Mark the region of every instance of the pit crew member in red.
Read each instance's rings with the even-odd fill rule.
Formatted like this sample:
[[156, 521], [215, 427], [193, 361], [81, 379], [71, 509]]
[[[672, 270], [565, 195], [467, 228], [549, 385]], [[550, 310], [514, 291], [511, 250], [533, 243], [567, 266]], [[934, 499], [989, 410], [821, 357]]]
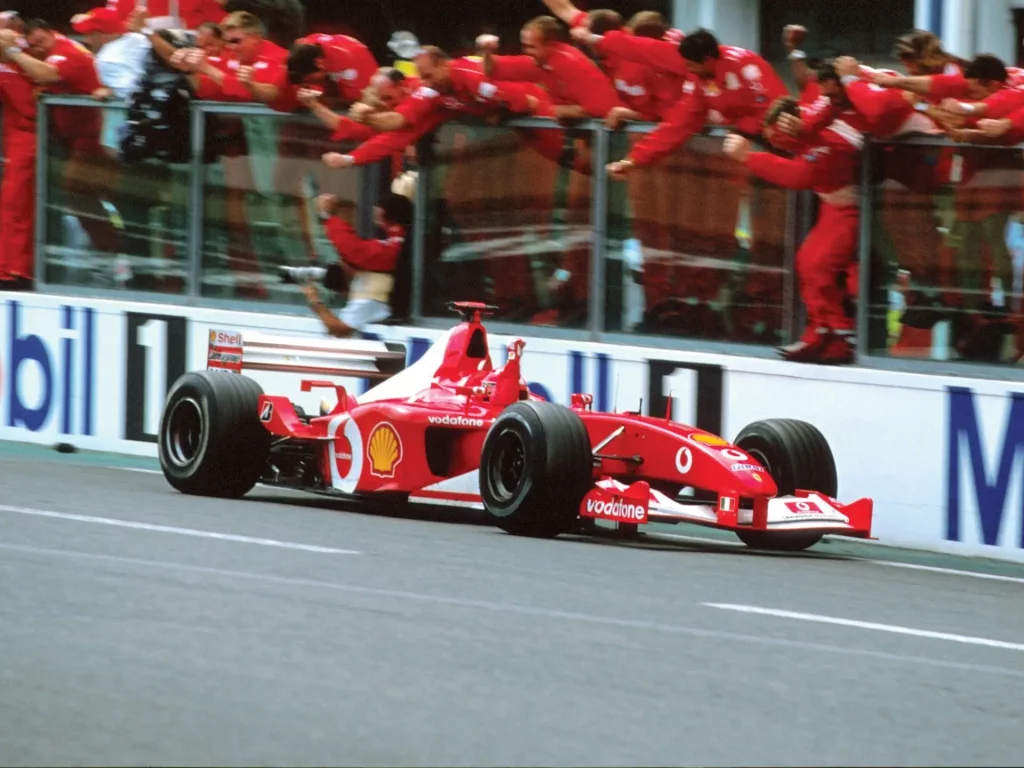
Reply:
[[[332, 336], [345, 337], [362, 330], [369, 324], [383, 321], [394, 313], [400, 316], [408, 312], [410, 283], [408, 241], [407, 237], [412, 225], [412, 204], [406, 196], [388, 192], [374, 207], [374, 223], [385, 235], [379, 239], [361, 238], [349, 223], [338, 215], [340, 201], [332, 195], [321, 195], [317, 200], [319, 215], [325, 223], [326, 234], [339, 253], [341, 263], [327, 267], [281, 267], [282, 281], [301, 284], [313, 309]], [[339, 316], [335, 316], [320, 302], [316, 282], [334, 291], [344, 291], [347, 283], [348, 299]]]
[[[55, 107], [49, 112], [51, 151], [58, 148], [68, 152], [63, 181], [70, 207], [82, 214], [80, 220], [97, 250], [109, 252], [117, 251], [119, 239], [106, 211], [101, 205], [101, 196], [116, 185], [116, 168], [104, 159], [100, 139], [103, 113], [97, 109], [69, 107]], [[46, 21], [35, 19], [25, 23], [24, 50], [20, 36], [12, 30], [0, 30], [0, 44], [4, 49], [4, 59], [18, 68], [46, 92], [54, 94], [95, 95], [105, 93], [96, 71], [94, 57], [87, 49], [63, 35], [56, 33]]]
[[321, 92], [315, 88], [300, 88], [296, 99], [331, 131], [331, 140], [336, 142], [367, 141], [380, 132], [365, 122], [365, 117], [376, 112], [391, 112], [406, 99], [411, 97], [422, 86], [419, 78], [407, 76], [396, 68], [384, 67], [377, 70], [355, 104], [350, 107], [348, 115], [339, 114], [321, 102]]
[[665, 156], [686, 143], [708, 123], [734, 125], [739, 133], [755, 136], [760, 133], [764, 117], [774, 100], [788, 95], [788, 90], [769, 64], [757, 54], [740, 48], [719, 45], [714, 35], [706, 30], [699, 30], [687, 36], [679, 45], [679, 52], [690, 74], [680, 99], [661, 125], [634, 146], [625, 159], [608, 165], [607, 169], [612, 178], [621, 179], [635, 167], [647, 165]]
[[127, 22], [132, 13], [140, 6], [144, 6], [148, 19], [147, 24], [150, 29], [172, 28], [178, 25], [178, 21], [170, 12], [175, 9], [182, 23], [188, 30], [195, 30], [205, 22], [220, 22], [226, 14], [224, 8], [225, 0], [175, 0], [148, 0], [144, 3], [137, 0], [108, 0], [106, 7], [116, 11], [122, 21]]
[[390, 112], [422, 86], [419, 78], [408, 77], [395, 68], [385, 67], [377, 71], [364, 91], [360, 101], [351, 106], [348, 117], [338, 114], [319, 101], [320, 93], [313, 89], [299, 89], [297, 99], [331, 131], [331, 142], [363, 142], [347, 156], [336, 152], [327, 153], [321, 158], [328, 167], [339, 168], [369, 164], [391, 157], [393, 161], [393, 170], [397, 175], [401, 170], [402, 150], [413, 144], [420, 138], [433, 130], [444, 121], [442, 113], [437, 113], [434, 119], [425, 121], [414, 127], [407, 127], [397, 131], [380, 131], [364, 122], [370, 114]]
[[[751, 152], [749, 139], [730, 133], [723, 150], [759, 177], [784, 188], [816, 191], [822, 203], [817, 221], [797, 252], [796, 266], [801, 298], [806, 308], [808, 324], [801, 338], [796, 344], [780, 349], [781, 356], [790, 361], [833, 363], [848, 363], [853, 359], [852, 338], [854, 324], [849, 312], [848, 274], [856, 263], [859, 227], [858, 161], [864, 137], [845, 125], [841, 130], [827, 129], [822, 131], [814, 145], [806, 146], [796, 158], [788, 159], [766, 152]], [[788, 97], [776, 101], [766, 118], [764, 132], [770, 143], [775, 137], [774, 127], [780, 113], [799, 114], [799, 101]], [[780, 143], [787, 148], [795, 148], [788, 137]]]
[[2, 112], [2, 125], [3, 177], [0, 186], [0, 229], [3, 233], [0, 243], [0, 290], [29, 290], [33, 287], [35, 205], [36, 201], [36, 102], [33, 83], [20, 69], [4, 61], [0, 65], [0, 108]]
[[[375, 110], [366, 105], [356, 105], [350, 112], [351, 117], [381, 132], [359, 149], [372, 152], [376, 159], [399, 150], [442, 123], [463, 114], [486, 116], [501, 108], [519, 114], [535, 114], [550, 116], [550, 105], [541, 89], [530, 84], [493, 82], [484, 75], [480, 64], [467, 58], [451, 59], [439, 48], [427, 47], [414, 59], [423, 85], [398, 104], [393, 111], [384, 112]], [[354, 154], [326, 153], [322, 159], [329, 167], [342, 168], [367, 162], [365, 157], [358, 161]]]
[[198, 72], [197, 96], [205, 100], [273, 102], [278, 97], [281, 83], [285, 81], [285, 64], [288, 54], [286, 50], [266, 39], [266, 27], [260, 19], [247, 12], [236, 12], [227, 17], [221, 26], [228, 55], [222, 65], [202, 55], [186, 59], [186, 66], [194, 66]]
[[[575, 40], [591, 47], [597, 55], [599, 64], [610, 80], [625, 106], [615, 108], [604, 117], [609, 128], [616, 129], [626, 120], [659, 121], [666, 110], [663, 97], [671, 91], [671, 103], [675, 101], [680, 91], [681, 80], [672, 88], [666, 77], [647, 64], [617, 55], [612, 45], [608, 50], [599, 50], [598, 45], [608, 36], [642, 36], [661, 39], [667, 32], [659, 13], [641, 12], [625, 23], [621, 14], [611, 9], [597, 9], [586, 12], [579, 9], [569, 0], [544, 0], [550, 11], [568, 25]], [[674, 53], [676, 47], [669, 44]]]
[[[378, 69], [378, 65], [373, 55], [365, 45], [354, 38], [344, 35], [314, 34], [298, 40], [290, 50], [286, 64], [288, 90], [293, 94], [300, 87], [322, 89], [330, 81], [336, 85], [339, 97], [346, 103], [359, 102], [362, 93]], [[276, 104], [271, 104], [276, 108], [282, 108]]]
[[485, 53], [483, 72], [490, 80], [536, 83], [544, 87], [554, 104], [553, 116], [559, 119], [605, 118], [613, 109], [625, 107], [606, 75], [580, 50], [562, 41], [562, 29], [555, 17], [541, 16], [530, 21], [522, 28], [521, 39], [524, 55], [514, 56], [495, 56], [489, 51]]

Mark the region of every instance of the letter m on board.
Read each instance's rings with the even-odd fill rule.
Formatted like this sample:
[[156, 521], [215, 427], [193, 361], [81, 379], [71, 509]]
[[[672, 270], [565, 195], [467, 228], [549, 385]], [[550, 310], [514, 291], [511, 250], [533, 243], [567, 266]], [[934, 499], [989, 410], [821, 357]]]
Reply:
[[[1002, 527], [1011, 476], [1015, 467], [1019, 449], [1024, 445], [1024, 394], [1013, 393], [1003, 435], [991, 434], [987, 437], [1001, 447], [994, 457], [994, 467], [986, 467], [981, 433], [973, 393], [969, 388], [949, 387], [949, 420], [947, 478], [947, 540], [961, 541], [960, 523], [964, 500], [969, 500], [970, 490], [962, 487], [962, 460], [968, 460], [973, 484], [975, 507], [978, 511], [983, 540], [986, 545], [997, 545]], [[1017, 473], [1022, 480], [1022, 498], [1024, 498], [1024, 473]], [[1018, 546], [1024, 549], [1024, 532]]]

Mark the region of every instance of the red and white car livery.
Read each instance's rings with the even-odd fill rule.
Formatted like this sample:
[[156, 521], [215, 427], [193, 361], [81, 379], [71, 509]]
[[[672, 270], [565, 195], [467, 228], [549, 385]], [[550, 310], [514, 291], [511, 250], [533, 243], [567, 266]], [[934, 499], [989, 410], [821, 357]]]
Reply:
[[[408, 368], [402, 346], [379, 342], [278, 337], [211, 331], [207, 370], [184, 374], [170, 391], [160, 425], [159, 455], [167, 481], [181, 492], [238, 498], [260, 483], [348, 497], [393, 502], [475, 507], [486, 511], [498, 526], [513, 534], [546, 537], [588, 529], [580, 519], [605, 520], [624, 526], [685, 522], [732, 530], [751, 546], [792, 550], [808, 548], [827, 534], [870, 538], [873, 501], [864, 498], [846, 505], [836, 500], [836, 467], [826, 440], [814, 426], [793, 420], [767, 420], [748, 425], [733, 442], [694, 427], [634, 412], [594, 412], [590, 394], [576, 394], [567, 408], [531, 394], [519, 370], [525, 341], [511, 342], [506, 365], [494, 368], [482, 316], [492, 308], [469, 302], [451, 305], [464, 319]], [[286, 397], [266, 394], [244, 370], [303, 373], [302, 390], [333, 389], [337, 403], [309, 416]], [[380, 381], [357, 399], [332, 378], [365, 377]]]

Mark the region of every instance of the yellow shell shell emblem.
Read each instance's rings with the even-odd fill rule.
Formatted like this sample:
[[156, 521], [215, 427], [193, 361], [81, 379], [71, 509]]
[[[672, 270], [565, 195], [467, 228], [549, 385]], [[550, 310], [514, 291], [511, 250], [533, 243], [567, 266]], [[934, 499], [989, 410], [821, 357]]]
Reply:
[[384, 422], [377, 425], [370, 433], [367, 444], [367, 454], [370, 459], [370, 470], [372, 475], [384, 478], [394, 478], [395, 469], [402, 459], [403, 450], [400, 438], [394, 427], [389, 423]]

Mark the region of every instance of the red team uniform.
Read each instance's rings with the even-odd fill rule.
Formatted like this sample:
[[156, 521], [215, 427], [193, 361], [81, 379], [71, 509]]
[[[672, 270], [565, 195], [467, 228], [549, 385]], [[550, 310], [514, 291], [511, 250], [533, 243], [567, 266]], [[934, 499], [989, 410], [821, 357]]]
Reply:
[[744, 165], [752, 172], [771, 183], [792, 190], [812, 190], [818, 194], [821, 204], [817, 221], [801, 245], [796, 257], [796, 267], [801, 299], [806, 307], [808, 324], [800, 341], [817, 346], [813, 349], [827, 361], [845, 362], [852, 358], [849, 335], [855, 326], [849, 311], [851, 295], [850, 285], [856, 285], [859, 224], [859, 158], [864, 136], [847, 124], [823, 130], [808, 151], [792, 159], [785, 159], [766, 152], [751, 152]]
[[[85, 214], [80, 217], [81, 224], [98, 250], [115, 253], [120, 247], [120, 239], [101, 204], [100, 197], [116, 184], [117, 168], [113, 161], [105, 157], [100, 141], [103, 116], [99, 109], [71, 107], [55, 107], [50, 110], [50, 140], [69, 149], [69, 155], [64, 174], [64, 191], [74, 198], [74, 208]], [[46, 85], [44, 89], [48, 93], [70, 95], [91, 95], [102, 87], [96, 70], [94, 57], [87, 49], [63, 35], [57, 34], [55, 44], [45, 61], [57, 69], [60, 78], [58, 82]]]
[[[347, 35], [312, 34], [296, 41], [296, 45], [320, 45], [324, 51], [323, 64], [325, 77], [335, 84], [341, 100], [347, 103], [357, 102], [378, 68], [378, 64], [372, 53], [363, 43]], [[294, 112], [300, 105], [295, 97], [302, 84], [292, 84], [288, 81], [287, 70], [283, 67], [277, 74], [278, 97], [268, 106], [279, 111]]]
[[[658, 191], [668, 184], [684, 187], [686, 194], [658, 217], [662, 222], [652, 228], [664, 231], [666, 223], [682, 236], [682, 242], [696, 253], [732, 260], [737, 249], [736, 230], [742, 198], [749, 193], [756, 197], [751, 206], [751, 249], [753, 265], [746, 288], [753, 299], [751, 323], [764, 319], [762, 305], [782, 303], [782, 281], [777, 270], [784, 256], [785, 237], [784, 228], [785, 192], [749, 186], [733, 166], [714, 149], [706, 153], [691, 145], [690, 151], [673, 156], [670, 161], [686, 179], [665, 180], [658, 184], [641, 176], [632, 184], [649, 188], [642, 201], [635, 192], [637, 213], [647, 217], [644, 206], [659, 203], [650, 196], [669, 197]], [[669, 74], [686, 76], [679, 98], [656, 130], [636, 142], [627, 156], [639, 167], [650, 166], [691, 141], [707, 125], [730, 125], [746, 135], [759, 135], [765, 114], [777, 97], [788, 96], [788, 90], [769, 64], [756, 53], [730, 46], [720, 46], [714, 77], [705, 79], [689, 74], [678, 47], [661, 40], [635, 38], [630, 44], [643, 51], [648, 61]], [[645, 291], [649, 307], [681, 293], [706, 301], [716, 299], [728, 274], [703, 267], [645, 264]], [[658, 244], [678, 251], [678, 247], [663, 242]]]
[[[177, 11], [182, 23], [188, 30], [194, 30], [203, 23], [208, 22], [219, 23], [226, 15], [223, 5], [215, 0], [177, 0]], [[174, 22], [170, 14], [173, 9], [170, 0], [149, 0], [145, 3], [148, 18], [159, 26], [169, 26]], [[115, 11], [122, 20], [126, 20], [140, 3], [136, 0], [108, 0], [107, 8]]]
[[4, 283], [18, 278], [29, 279], [33, 277], [34, 232], [36, 193], [36, 89], [34, 83], [17, 67], [0, 62], [0, 109], [2, 113], [3, 180], [0, 189], [0, 233], [0, 290], [4, 290]]

